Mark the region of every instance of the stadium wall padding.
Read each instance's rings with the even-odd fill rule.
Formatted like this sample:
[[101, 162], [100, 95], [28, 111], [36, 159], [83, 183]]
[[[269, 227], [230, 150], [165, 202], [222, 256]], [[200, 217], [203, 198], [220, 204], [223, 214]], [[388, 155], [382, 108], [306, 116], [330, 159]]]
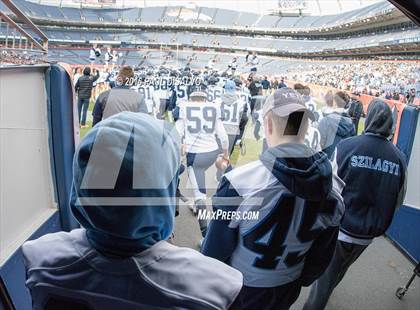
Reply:
[[[72, 163], [75, 146], [75, 142], [73, 120], [73, 92], [71, 80], [66, 71], [58, 65], [52, 65], [45, 70], [45, 87], [47, 98], [45, 105], [45, 111], [48, 121], [48, 138], [50, 153], [50, 167], [53, 180], [54, 190], [58, 208], [50, 217], [33, 232], [27, 240], [31, 240], [36, 239], [48, 233], [52, 233], [64, 230], [70, 230], [78, 226], [69, 209], [69, 197], [72, 179]], [[15, 308], [19, 310], [28, 310], [32, 309], [32, 304], [29, 292], [25, 285], [25, 269], [22, 254], [20, 246], [0, 267], [0, 276]], [[0, 299], [0, 309], [7, 309]]]
[[396, 211], [393, 221], [386, 234], [399, 248], [415, 262], [420, 262], [420, 244], [419, 240], [420, 232], [420, 193], [419, 189], [420, 179], [420, 134], [419, 109], [411, 106], [406, 106], [402, 112], [399, 133], [397, 143], [398, 148], [409, 158], [408, 165], [407, 193], [405, 198], [404, 205]]
[[69, 199], [72, 181], [72, 164], [75, 147], [73, 115], [73, 88], [71, 79], [66, 70], [59, 65], [52, 65], [48, 70], [46, 76], [46, 84], [48, 95], [48, 101], [51, 151], [53, 159], [52, 162], [53, 166], [56, 195], [58, 203], [62, 229], [67, 231], [79, 227], [71, 212], [69, 205]]

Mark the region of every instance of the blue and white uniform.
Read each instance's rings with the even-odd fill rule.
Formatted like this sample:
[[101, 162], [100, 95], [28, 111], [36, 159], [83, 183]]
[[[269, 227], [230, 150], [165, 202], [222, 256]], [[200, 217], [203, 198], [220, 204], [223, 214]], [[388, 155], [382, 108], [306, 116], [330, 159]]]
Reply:
[[207, 100], [210, 102], [220, 101], [221, 98], [224, 92], [223, 87], [218, 85], [209, 85], [206, 91], [207, 93]]
[[258, 211], [258, 219], [244, 220], [237, 218], [230, 220], [212, 220], [202, 247], [203, 254], [216, 258], [229, 264], [243, 273], [245, 289], [241, 294], [240, 299], [245, 309], [270, 309], [259, 293], [251, 294], [245, 288], [261, 288], [260, 294], [273, 294], [272, 298], [281, 304], [282, 295], [276, 296], [273, 290], [264, 292], [265, 289], [277, 288], [281, 289], [297, 280], [301, 281], [296, 289], [300, 290], [301, 285], [310, 285], [327, 267], [335, 247], [341, 218], [344, 212], [344, 205], [340, 193], [344, 183], [337, 177], [333, 177], [331, 164], [325, 154], [316, 152], [302, 144], [283, 144], [265, 151], [258, 160], [237, 168], [225, 174], [213, 199], [213, 211], [240, 212]]
[[221, 112], [220, 107], [212, 102], [208, 102], [186, 101], [180, 107], [180, 117], [176, 123], [176, 127], [180, 135], [184, 140], [185, 150], [187, 154], [187, 169], [194, 193], [194, 200], [206, 199], [205, 172], [215, 161], [220, 152], [217, 138], [219, 139], [223, 149], [228, 150], [228, 138], [221, 119]]
[[311, 125], [309, 125], [306, 133], [304, 142], [307, 146], [311, 147], [314, 151], [319, 152], [322, 150], [321, 147], [320, 140], [321, 142], [321, 136], [319, 130], [315, 127]]
[[154, 86], [150, 85], [143, 84], [136, 86], [136, 88], [139, 93], [143, 94], [148, 113], [152, 115], [155, 115], [156, 110], [156, 106], [158, 106], [155, 101], [155, 97], [154, 94], [155, 90]]
[[171, 95], [170, 83], [168, 77], [164, 76], [160, 76], [162, 77], [156, 79], [154, 85], [154, 103], [155, 101], [158, 108], [158, 116], [159, 118], [163, 118], [169, 104], [169, 99]]

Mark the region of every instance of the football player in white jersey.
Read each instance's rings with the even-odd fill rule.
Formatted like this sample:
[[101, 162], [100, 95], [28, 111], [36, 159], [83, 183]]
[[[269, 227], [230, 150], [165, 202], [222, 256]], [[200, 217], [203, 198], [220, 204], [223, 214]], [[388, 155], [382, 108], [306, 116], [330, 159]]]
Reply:
[[320, 142], [321, 140], [321, 135], [319, 131], [316, 127], [313, 126], [313, 122], [309, 121], [310, 123], [308, 126], [308, 130], [305, 136], [304, 143], [315, 151], [320, 152], [322, 150]]
[[[228, 149], [229, 155], [231, 155], [235, 146], [236, 142], [240, 136], [240, 127], [244, 119], [247, 120], [248, 109], [247, 104], [236, 90], [236, 86], [234, 80], [227, 80], [224, 86], [224, 92], [220, 100], [221, 101], [216, 104], [220, 104], [222, 115], [223, 124], [225, 128], [226, 132], [228, 136], [229, 145]], [[222, 175], [223, 171], [220, 169], [218, 169], [216, 177], [217, 181], [219, 181]]]
[[314, 122], [313, 126], [316, 127], [323, 117], [323, 115], [319, 110], [318, 112], [317, 106], [313, 99], [310, 95], [311, 94], [311, 90], [309, 86], [300, 84], [299, 83], [294, 86], [295, 90], [301, 94], [305, 103], [306, 107], [313, 113], [314, 117]]
[[207, 81], [207, 90], [206, 88], [207, 95], [207, 99], [210, 103], [211, 102], [219, 101], [222, 96], [223, 92], [223, 87], [219, 85], [218, 84], [219, 80], [218, 78], [214, 76], [210, 76]]
[[223, 123], [224, 126], [229, 139], [229, 154], [231, 154], [237, 139], [239, 138], [240, 130], [240, 124], [244, 113], [246, 117], [249, 110], [247, 104], [236, 90], [235, 82], [231, 80], [227, 80], [224, 86], [224, 93], [221, 98], [221, 107]]
[[156, 105], [154, 100], [155, 96], [154, 94], [155, 90], [154, 86], [149, 84], [141, 83], [137, 86], [137, 91], [143, 95], [145, 99], [145, 103], [147, 108], [148, 114], [155, 116], [156, 114]]
[[159, 72], [159, 77], [156, 78], [154, 85], [154, 100], [157, 104], [158, 110], [156, 117], [159, 119], [164, 119], [169, 103], [169, 99], [171, 95], [169, 79], [167, 75], [163, 72]]
[[239, 127], [240, 130], [239, 135], [237, 142], [237, 144], [239, 144], [241, 148], [241, 153], [244, 154], [245, 152], [245, 145], [242, 140], [245, 129], [251, 112], [250, 101], [251, 103], [251, 98], [250, 93], [248, 87], [242, 83], [242, 81], [239, 77], [235, 77], [234, 80], [236, 87], [237, 92], [244, 102], [246, 103], [247, 107], [247, 111], [246, 115], [244, 115], [240, 124]]
[[[192, 186], [194, 198], [194, 206], [195, 210], [204, 210], [206, 207], [206, 191], [205, 174], [207, 169], [214, 163], [220, 154], [219, 145], [216, 139], [219, 139], [221, 145], [224, 158], [229, 160], [228, 147], [228, 138], [221, 119], [221, 113], [220, 108], [212, 102], [207, 101], [207, 95], [205, 92], [195, 91], [190, 96], [190, 100], [183, 103], [180, 108], [180, 116], [176, 123], [176, 127], [180, 135], [183, 139], [183, 144], [185, 149], [187, 162], [187, 171]], [[207, 230], [207, 220], [199, 220], [200, 229], [204, 238]]]
[[334, 253], [341, 218], [344, 212], [344, 204], [340, 193], [344, 184], [335, 174], [327, 155], [322, 152], [316, 152], [303, 143], [308, 120], [311, 115], [298, 93], [289, 88], [281, 88], [267, 98], [262, 111], [265, 134], [269, 148], [255, 161], [232, 170], [224, 175], [217, 191], [212, 200], [214, 214], [225, 214], [211, 221], [202, 248], [202, 253], [227, 263], [241, 271], [244, 276], [244, 286], [232, 309], [251, 310], [288, 309], [298, 298], [302, 286], [308, 286], [322, 274], [328, 265]]

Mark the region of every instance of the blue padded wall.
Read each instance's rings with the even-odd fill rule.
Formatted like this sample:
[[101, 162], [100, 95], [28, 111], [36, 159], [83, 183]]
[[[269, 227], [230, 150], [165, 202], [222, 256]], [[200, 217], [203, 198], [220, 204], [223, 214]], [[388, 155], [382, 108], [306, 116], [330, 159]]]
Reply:
[[[420, 140], [420, 128], [418, 128], [418, 123], [419, 111], [417, 107], [406, 106], [402, 114], [401, 119], [398, 139], [397, 144], [398, 148], [406, 155], [409, 160], [408, 167], [408, 172], [409, 180], [407, 196], [415, 197], [410, 199], [410, 205], [405, 205], [398, 209], [394, 217], [392, 224], [387, 232], [387, 236], [391, 238], [413, 261], [420, 262], [420, 244], [419, 240], [420, 232], [420, 201], [416, 201], [418, 196], [413, 192], [418, 190], [418, 176], [413, 174], [418, 174], [418, 168], [415, 167], [419, 161], [418, 145], [414, 145], [413, 149], [414, 140], [418, 144]], [[415, 185], [412, 183], [417, 183], [417, 190]]]
[[[49, 129], [49, 141], [51, 160], [51, 169], [55, 194], [58, 205], [58, 212], [56, 212], [32, 234], [29, 240], [38, 238], [45, 234], [56, 232], [63, 230], [70, 230], [79, 226], [69, 211], [69, 197], [72, 179], [72, 161], [75, 148], [74, 143], [73, 116], [73, 99], [72, 86], [70, 78], [65, 70], [60, 65], [53, 65], [46, 70], [45, 78], [46, 76], [47, 105], [46, 110], [48, 115]], [[21, 249], [20, 248], [0, 267], [0, 276], [14, 305], [15, 309], [21, 310], [32, 309], [30, 293], [25, 286], [25, 271]], [[4, 308], [0, 301], [0, 309]]]
[[75, 150], [74, 139], [73, 116], [73, 94], [71, 81], [69, 76], [65, 70], [59, 65], [52, 65], [47, 72], [46, 83], [49, 101], [48, 104], [49, 112], [50, 134], [50, 146], [52, 157], [52, 168], [54, 177], [56, 197], [58, 202], [62, 229], [68, 231], [77, 227], [78, 224], [72, 215], [69, 206], [69, 198], [72, 180], [72, 163]]

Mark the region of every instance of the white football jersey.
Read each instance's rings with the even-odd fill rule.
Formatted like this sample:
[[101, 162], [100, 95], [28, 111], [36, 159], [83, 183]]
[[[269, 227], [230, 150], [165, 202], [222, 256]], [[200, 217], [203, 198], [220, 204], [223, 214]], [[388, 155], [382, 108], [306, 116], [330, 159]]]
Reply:
[[[334, 186], [328, 198], [319, 206], [319, 202], [306, 200], [291, 193], [259, 159], [243, 166], [236, 168], [224, 175], [229, 182], [229, 189], [235, 190], [243, 199], [237, 210], [242, 212], [257, 211], [259, 215], [257, 220], [251, 220], [233, 219], [229, 225], [230, 228], [238, 228], [238, 243], [230, 259], [230, 265], [244, 274], [244, 285], [254, 287], [274, 287], [287, 284], [299, 278], [304, 266], [306, 254], [315, 240], [318, 233], [332, 226], [338, 226], [344, 210], [344, 204], [338, 188]], [[324, 210], [315, 212], [308, 212], [308, 210]]]
[[206, 92], [207, 92], [207, 100], [210, 102], [216, 101], [221, 98], [222, 94], [224, 93], [224, 89], [220, 86], [214, 85], [209, 85]]
[[320, 143], [321, 135], [317, 128], [314, 127], [310, 125], [308, 127], [307, 134], [306, 132], [304, 143], [309, 147], [313, 149], [314, 151], [319, 152], [322, 150], [321, 147]]
[[154, 95], [156, 100], [158, 101], [161, 99], [169, 99], [169, 98], [171, 94], [169, 82], [167, 78], [163, 77], [156, 79], [154, 86]]
[[203, 102], [185, 101], [180, 106], [180, 118], [176, 123], [176, 127], [181, 136], [184, 137], [184, 143], [186, 147], [186, 151], [190, 153], [198, 153], [211, 152], [217, 150], [219, 146], [216, 139], [216, 134], [222, 141], [227, 140], [227, 136], [221, 121], [221, 112], [220, 107], [212, 102]]
[[155, 91], [153, 86], [151, 85], [139, 85], [137, 89], [139, 93], [143, 94], [146, 106], [149, 114], [153, 114], [154, 112], [154, 105], [155, 107], [154, 98], [154, 93]]
[[314, 102], [312, 98], [309, 98], [311, 99], [306, 102], [305, 103], [306, 107], [313, 113], [315, 117], [315, 120], [318, 124], [323, 117], [322, 113], [317, 110], [317, 106], [315, 102]]
[[226, 134], [233, 135], [239, 134], [239, 125], [243, 114], [246, 109], [247, 103], [240, 97], [238, 97], [238, 100], [233, 103], [229, 105], [223, 102], [222, 103], [221, 108], [222, 114], [223, 124], [226, 130]]
[[179, 84], [174, 87], [174, 91], [176, 92], [177, 99], [177, 103], [179, 101], [183, 101], [188, 100], [188, 86], [185, 84]]

